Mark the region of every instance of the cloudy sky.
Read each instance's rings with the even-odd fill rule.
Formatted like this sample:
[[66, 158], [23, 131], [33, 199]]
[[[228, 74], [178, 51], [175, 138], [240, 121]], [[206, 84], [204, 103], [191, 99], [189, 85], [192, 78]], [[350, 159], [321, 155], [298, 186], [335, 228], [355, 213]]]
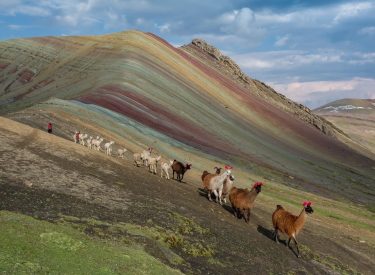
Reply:
[[294, 100], [313, 108], [339, 98], [375, 98], [375, 1], [343, 1], [316, 0], [312, 1], [290, 0], [232, 0], [163, 0], [36, 0], [0, 0], [0, 40], [22, 37], [57, 35], [77, 35], [110, 33], [130, 29], [135, 29], [156, 33], [176, 46], [189, 43], [193, 38], [202, 38], [214, 45], [231, 57], [252, 77], [265, 82]]

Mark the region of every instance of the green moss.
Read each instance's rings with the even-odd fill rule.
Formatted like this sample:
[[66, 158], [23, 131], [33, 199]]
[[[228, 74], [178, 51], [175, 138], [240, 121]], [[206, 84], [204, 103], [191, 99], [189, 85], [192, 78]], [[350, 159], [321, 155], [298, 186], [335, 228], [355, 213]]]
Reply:
[[177, 213], [174, 212], [170, 214], [177, 224], [177, 228], [179, 233], [183, 235], [188, 235], [197, 234], [201, 235], [208, 234], [209, 230], [205, 228], [202, 227], [193, 220], [185, 217]]
[[125, 241], [128, 236], [133, 237], [142, 237], [155, 242], [172, 264], [184, 262], [182, 258], [167, 248], [180, 250], [193, 257], [212, 257], [214, 254], [214, 246], [204, 244], [202, 240], [205, 235], [209, 234], [209, 230], [201, 226], [192, 219], [183, 216], [177, 213], [173, 212], [169, 215], [171, 229], [169, 229], [158, 226], [152, 226], [152, 220], [147, 221], [147, 225], [138, 225], [126, 223], [117, 223], [111, 224], [92, 219], [77, 219], [73, 217], [65, 216], [61, 216], [59, 221], [62, 223], [68, 223], [72, 222], [77, 227], [85, 232], [89, 231], [96, 236], [102, 238], [115, 238], [121, 241]]
[[313, 261], [315, 261], [321, 264], [330, 270], [336, 272], [340, 274], [361, 274], [355, 270], [351, 267], [350, 266], [343, 263], [337, 259], [328, 255], [318, 253], [311, 250], [311, 249], [306, 246], [301, 244], [299, 247], [303, 258], [307, 258]]
[[37, 220], [28, 216], [5, 211], [1, 211], [0, 214], [0, 272], [12, 274], [45, 274], [49, 273], [56, 274], [130, 274], [177, 274], [179, 271], [171, 269], [147, 253], [140, 247], [124, 245], [123, 243], [119, 243], [109, 242], [91, 238], [75, 228], [66, 224], [53, 224], [48, 222]]

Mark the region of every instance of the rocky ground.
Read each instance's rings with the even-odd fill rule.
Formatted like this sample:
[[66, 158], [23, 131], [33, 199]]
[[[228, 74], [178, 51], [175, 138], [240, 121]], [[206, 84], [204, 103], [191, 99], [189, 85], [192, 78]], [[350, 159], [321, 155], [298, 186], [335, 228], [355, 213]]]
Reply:
[[[129, 154], [126, 160], [106, 156], [100, 152], [95, 152], [72, 142], [3, 118], [0, 125], [0, 209], [20, 213], [56, 224], [64, 224], [80, 230], [90, 238], [98, 239], [104, 242], [114, 242], [122, 245], [137, 244], [142, 246], [145, 251], [166, 265], [186, 273], [199, 274], [314, 274], [322, 273], [337, 274], [373, 273], [375, 264], [373, 243], [362, 242], [353, 236], [338, 233], [338, 227], [320, 222], [309, 220], [299, 237], [302, 258], [297, 258], [294, 253], [283, 244], [277, 245], [271, 238], [271, 212], [263, 209], [262, 204], [258, 204], [253, 211], [250, 223], [235, 219], [228, 204], [222, 206], [208, 201], [205, 194], [200, 188], [199, 179], [186, 175], [185, 182], [161, 179], [159, 175], [152, 175], [144, 168], [133, 167]], [[371, 240], [374, 233], [371, 229], [368, 234]]]

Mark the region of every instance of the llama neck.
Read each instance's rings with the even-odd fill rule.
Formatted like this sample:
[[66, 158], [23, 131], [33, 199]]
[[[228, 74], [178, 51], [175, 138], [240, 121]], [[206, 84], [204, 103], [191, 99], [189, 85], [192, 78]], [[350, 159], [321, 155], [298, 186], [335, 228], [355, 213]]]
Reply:
[[255, 188], [252, 188], [248, 194], [250, 201], [254, 201], [256, 198], [258, 194], [258, 193]]
[[302, 228], [306, 220], [307, 215], [304, 208], [303, 207], [302, 211], [301, 211], [299, 216], [298, 216], [296, 221], [295, 222], [295, 227], [297, 232]]
[[229, 174], [225, 171], [224, 173], [219, 176], [218, 180], [219, 182], [223, 182], [223, 184], [228, 175]]

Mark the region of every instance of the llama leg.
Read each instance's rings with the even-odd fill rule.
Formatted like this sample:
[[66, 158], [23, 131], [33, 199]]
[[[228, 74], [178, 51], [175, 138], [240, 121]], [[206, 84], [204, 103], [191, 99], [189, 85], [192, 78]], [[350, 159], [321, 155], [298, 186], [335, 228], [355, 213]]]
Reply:
[[292, 237], [294, 242], [297, 249], [297, 257], [300, 258], [300, 253], [298, 245], [298, 241], [297, 243], [296, 239], [294, 235]]
[[287, 245], [290, 249], [291, 247], [290, 246], [291, 238], [292, 240], [291, 236], [288, 240]]
[[169, 173], [170, 172], [166, 171], [166, 177], [169, 181], [170, 178]]
[[279, 229], [275, 228], [274, 235], [275, 240], [277, 244], [279, 243], [278, 236], [278, 230]]
[[218, 195], [220, 205], [222, 205], [222, 190], [219, 190]]
[[215, 200], [217, 204], [219, 201], [218, 193], [216, 189], [214, 189], [213, 192], [215, 196]]
[[236, 208], [237, 218], [240, 219], [242, 218], [242, 214], [240, 209], [238, 208]]
[[232, 204], [232, 210], [235, 217], [237, 218], [237, 210]]
[[208, 197], [209, 201], [212, 201], [211, 192], [212, 191], [208, 191]]
[[248, 223], [248, 209], [243, 209], [242, 211], [245, 222]]
[[250, 217], [251, 212], [250, 209], [247, 209], [247, 223], [249, 223]]

